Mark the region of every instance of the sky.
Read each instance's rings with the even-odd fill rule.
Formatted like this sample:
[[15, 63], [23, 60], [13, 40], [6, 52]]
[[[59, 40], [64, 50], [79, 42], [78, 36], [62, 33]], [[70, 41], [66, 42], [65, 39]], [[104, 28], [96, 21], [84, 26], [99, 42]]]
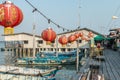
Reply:
[[[85, 27], [93, 30], [97, 32], [99, 32], [103, 34], [107, 34], [111, 28], [119, 27], [120, 25], [120, 18], [119, 20], [120, 14], [120, 0], [27, 0], [30, 2], [40, 11], [46, 16], [53, 21], [59, 25], [64, 27], [65, 28], [72, 30], [77, 29], [80, 23], [80, 28], [84, 28]], [[37, 12], [32, 13], [33, 9], [25, 0], [11, 0], [12, 2], [22, 10], [24, 16], [23, 20], [20, 25], [16, 26], [15, 29], [15, 33], [22, 33], [20, 32], [32, 33], [33, 25], [34, 24], [36, 25], [35, 32], [37, 35], [41, 35], [41, 32], [45, 29], [49, 27], [53, 28], [54, 31], [56, 31], [56, 33], [62, 33], [63, 31], [63, 29], [59, 28], [53, 24], [52, 23], [48, 24], [48, 21], [41, 15]], [[0, 27], [0, 34], [3, 34], [4, 30], [4, 29], [1, 25]], [[118, 17], [118, 19], [113, 20], [112, 17], [114, 15]], [[0, 0], [0, 4], [1, 3], [6, 0]], [[80, 5], [80, 9], [79, 7]], [[80, 18], [79, 16], [80, 14]]]

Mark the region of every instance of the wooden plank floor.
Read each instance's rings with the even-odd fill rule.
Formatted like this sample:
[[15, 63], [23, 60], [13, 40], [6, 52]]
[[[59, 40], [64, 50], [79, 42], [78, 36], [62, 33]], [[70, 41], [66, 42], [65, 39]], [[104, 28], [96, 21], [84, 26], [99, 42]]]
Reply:
[[103, 65], [102, 70], [105, 77], [105, 80], [120, 80], [120, 53], [119, 53], [116, 51], [106, 49], [104, 52], [105, 60], [105, 62], [102, 62], [102, 67]]

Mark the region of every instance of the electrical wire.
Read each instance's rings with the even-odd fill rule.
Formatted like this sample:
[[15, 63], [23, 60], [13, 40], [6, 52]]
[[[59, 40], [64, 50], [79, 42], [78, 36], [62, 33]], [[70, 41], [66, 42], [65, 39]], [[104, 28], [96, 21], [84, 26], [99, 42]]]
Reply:
[[[109, 25], [114, 24], [112, 23], [113, 19], [111, 18], [109, 22], [108, 23], [108, 24], [106, 28], [112, 29], [111, 28], [113, 27]], [[113, 16], [117, 16], [116, 15], [120, 9], [120, 5], [119, 5], [116, 10]]]
[[40, 15], [41, 14], [46, 20], [47, 18], [49, 24], [50, 22], [57, 26], [58, 28], [62, 28], [63, 30], [64, 32], [64, 30], [71, 31], [73, 30], [71, 30], [61, 26], [55, 22], [50, 19], [46, 16], [39, 10], [27, 0], [25, 0], [33, 9], [32, 13], [33, 12], [37, 11]]

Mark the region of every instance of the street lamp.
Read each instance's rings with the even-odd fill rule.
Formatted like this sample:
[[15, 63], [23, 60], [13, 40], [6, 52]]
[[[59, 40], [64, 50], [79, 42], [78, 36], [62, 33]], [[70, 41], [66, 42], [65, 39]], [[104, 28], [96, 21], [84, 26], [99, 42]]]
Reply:
[[112, 19], [117, 19], [119, 17], [115, 16], [112, 16]]

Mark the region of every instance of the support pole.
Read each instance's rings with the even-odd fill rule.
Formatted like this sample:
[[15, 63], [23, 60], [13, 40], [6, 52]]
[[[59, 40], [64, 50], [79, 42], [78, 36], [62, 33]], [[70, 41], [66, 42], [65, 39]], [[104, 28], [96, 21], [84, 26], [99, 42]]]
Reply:
[[35, 25], [33, 25], [33, 56], [35, 59]]
[[58, 57], [58, 35], [56, 38], [56, 57]]
[[77, 48], [77, 56], [76, 69], [77, 74], [79, 71], [79, 44], [78, 40], [76, 40]]

